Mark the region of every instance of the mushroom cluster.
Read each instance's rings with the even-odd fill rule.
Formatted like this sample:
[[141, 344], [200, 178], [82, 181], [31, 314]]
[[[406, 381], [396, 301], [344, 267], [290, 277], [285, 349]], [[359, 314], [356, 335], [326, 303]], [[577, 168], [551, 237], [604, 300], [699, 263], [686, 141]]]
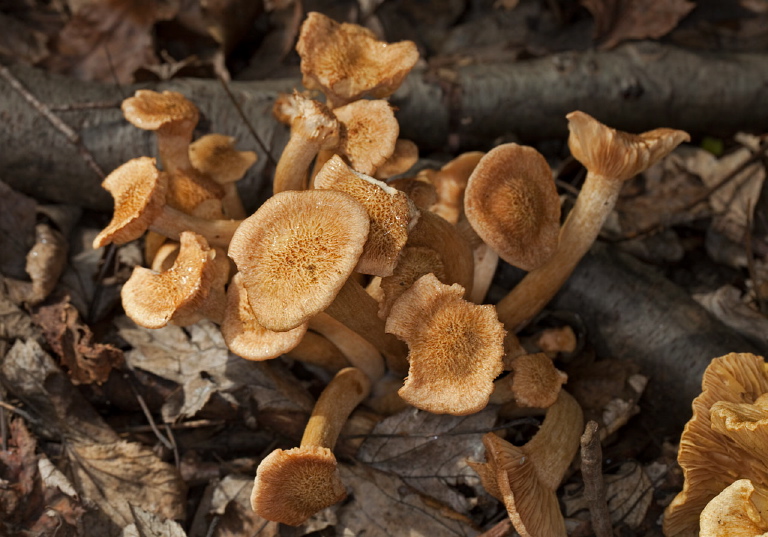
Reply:
[[[205, 318], [219, 324], [230, 351], [248, 360], [268, 360], [284, 355], [337, 372], [318, 401], [299, 449], [277, 450], [264, 459], [257, 472], [252, 504], [260, 516], [288, 524], [301, 524], [313, 513], [344, 498], [332, 451], [342, 426], [356, 406], [365, 403], [383, 413], [410, 406], [434, 413], [472, 415], [491, 403], [512, 402], [520, 407], [549, 408], [541, 430], [527, 445], [516, 449], [494, 434], [486, 438], [488, 465], [475, 465], [489, 491], [504, 502], [519, 533], [531, 534], [531, 517], [516, 508], [541, 503], [547, 506], [547, 535], [565, 535], [554, 493], [577, 448], [582, 419], [578, 405], [561, 387], [567, 378], [544, 352], [528, 354], [513, 334], [547, 303], [595, 238], [623, 180], [638, 173], [688, 138], [684, 132], [662, 129], [636, 136], [611, 130], [580, 111], [569, 115], [572, 152], [590, 171], [576, 206], [561, 229], [559, 199], [547, 160], [533, 148], [507, 143], [487, 152], [464, 153], [442, 167], [405, 175], [419, 157], [415, 144], [399, 138], [399, 126], [388, 100], [419, 59], [415, 43], [386, 44], [362, 27], [335, 22], [318, 13], [308, 13], [297, 44], [305, 88], [322, 92], [325, 102], [298, 91], [275, 99], [274, 116], [290, 127], [290, 138], [274, 171], [273, 196], [251, 215], [245, 214], [234, 184], [255, 160], [255, 153], [236, 151], [231, 137], [210, 134], [192, 142], [199, 111], [179, 93], [140, 91], [122, 105], [127, 121], [156, 133], [160, 166], [150, 157], [136, 158], [113, 171], [102, 184], [115, 198], [114, 220], [95, 239], [93, 247], [145, 238], [148, 268], [137, 267], [121, 293], [126, 313], [139, 325], [154, 329], [169, 323], [184, 326]], [[499, 258], [530, 272], [524, 281], [497, 305], [482, 305]], [[536, 497], [522, 497], [516, 488], [519, 480], [535, 480]]]

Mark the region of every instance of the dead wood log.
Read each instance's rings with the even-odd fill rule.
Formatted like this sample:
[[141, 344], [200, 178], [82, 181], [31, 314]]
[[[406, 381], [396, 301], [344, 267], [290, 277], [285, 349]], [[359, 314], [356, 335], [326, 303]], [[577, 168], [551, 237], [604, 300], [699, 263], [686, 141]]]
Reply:
[[[723, 135], [740, 130], [764, 130], [768, 122], [768, 63], [765, 54], [693, 52], [648, 42], [625, 45], [614, 50], [562, 53], [538, 59], [499, 65], [477, 65], [414, 72], [393, 99], [402, 128], [402, 135], [417, 142], [423, 149], [487, 147], [499, 136], [514, 137], [524, 141], [565, 136], [565, 114], [579, 108], [618, 128], [632, 132], [663, 126], [685, 129], [693, 134]], [[73, 146], [4, 82], [0, 80], [0, 178], [20, 190], [40, 198], [77, 204], [84, 207], [108, 210], [111, 203], [92, 170], [87, 167]], [[182, 91], [199, 105], [204, 117], [198, 133], [219, 132], [237, 137], [241, 147], [257, 150], [260, 160], [239, 187], [249, 209], [253, 209], [270, 191], [264, 178], [272, 174], [265, 153], [259, 149], [218, 81], [186, 79], [140, 86], [154, 89]], [[82, 136], [84, 143], [104, 170], [110, 170], [131, 157], [154, 153], [154, 137], [127, 124], [117, 108], [105, 109], [74, 109], [57, 113]], [[137, 86], [122, 87], [77, 81], [49, 75], [29, 68], [15, 67], [13, 72], [31, 92], [48, 105], [74, 105], [78, 103], [110, 101], [116, 103], [133, 93]], [[286, 130], [271, 117], [271, 105], [277, 93], [298, 86], [298, 79], [232, 83], [233, 94], [274, 156], [279, 154], [287, 138]]]
[[652, 430], [675, 436], [679, 435], [683, 426], [691, 416], [691, 402], [701, 391], [701, 380], [704, 370], [713, 358], [732, 352], [747, 352], [764, 355], [768, 349], [758, 349], [713, 317], [681, 288], [660, 274], [656, 269], [612, 248], [597, 243], [585, 258], [551, 304], [550, 308], [572, 311], [581, 315], [588, 331], [587, 340], [594, 346], [598, 356], [632, 360], [640, 366], [642, 373], [651, 377], [646, 392], [642, 399], [640, 417]]

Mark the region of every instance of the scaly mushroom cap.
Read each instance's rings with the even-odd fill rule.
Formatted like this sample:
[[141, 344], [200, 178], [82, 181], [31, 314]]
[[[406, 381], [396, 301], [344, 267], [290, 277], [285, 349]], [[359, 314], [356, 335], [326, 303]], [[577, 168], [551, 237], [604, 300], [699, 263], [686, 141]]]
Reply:
[[102, 183], [102, 187], [109, 191], [115, 201], [112, 221], [94, 238], [93, 247], [98, 248], [110, 243], [123, 244], [139, 238], [146, 231], [150, 224], [162, 211], [165, 205], [168, 185], [168, 175], [155, 167], [155, 158], [141, 157], [129, 161], [116, 169], [107, 176]]
[[699, 537], [766, 537], [768, 533], [768, 489], [764, 486], [755, 486], [749, 479], [740, 479], [727, 487], [707, 504], [701, 514]]
[[[202, 236], [192, 232], [182, 232], [180, 239], [181, 246], [177, 258], [170, 269], [160, 273], [141, 267], [135, 267], [132, 274], [121, 290], [122, 303], [126, 313], [136, 324], [150, 329], [160, 328], [179, 319], [179, 324], [186, 325], [185, 318], [196, 322], [197, 318], [189, 319], [209, 297], [214, 283], [218, 278], [215, 260], [216, 253]], [[223, 299], [223, 285], [221, 287]]]
[[185, 169], [177, 168], [170, 175], [167, 197], [167, 202], [169, 206], [189, 214], [212, 220], [223, 218], [221, 203], [224, 193], [223, 187], [208, 177], [203, 175], [195, 169]]
[[160, 93], [149, 90], [137, 90], [133, 97], [124, 100], [121, 107], [127, 121], [140, 129], [155, 131], [161, 129], [171, 130], [175, 133], [189, 132], [189, 139], [199, 118], [199, 112], [196, 106], [183, 95], [177, 92], [167, 91]]
[[258, 323], [249, 304], [246, 292], [241, 283], [242, 276], [238, 273], [233, 278], [227, 291], [227, 304], [223, 322], [221, 326], [222, 335], [228, 348], [235, 354], [249, 360], [261, 361], [275, 358], [292, 350], [299, 344], [307, 331], [308, 323], [303, 324], [291, 330], [283, 332], [276, 332], [268, 330]]
[[321, 190], [333, 190], [347, 193], [364, 206], [370, 216], [370, 224], [368, 238], [355, 270], [364, 274], [387, 276], [392, 274], [407, 240], [409, 231], [416, 223], [420, 213], [405, 194], [373, 178], [350, 169], [338, 155], [334, 155], [323, 167], [315, 178], [315, 188]]
[[409, 372], [403, 387], [399, 391], [402, 398], [417, 408], [431, 412], [464, 415], [477, 412], [486, 406], [493, 388], [493, 380], [501, 373], [505, 331], [496, 316], [494, 307], [490, 305], [479, 306], [463, 300], [464, 289], [458, 283], [451, 286], [442, 284], [433, 274], [427, 274], [420, 279], [394, 303], [386, 323], [386, 331], [394, 334], [407, 343], [409, 348]]
[[629, 179], [646, 169], [668, 154], [683, 141], [689, 141], [690, 137], [686, 132], [667, 128], [660, 128], [636, 135], [620, 131], [606, 126], [584, 112], [576, 111], [566, 116], [569, 121], [568, 127], [570, 132], [568, 144], [573, 156], [591, 172], [609, 178], [621, 181]]
[[478, 163], [468, 181], [464, 198], [464, 209], [467, 218], [478, 235], [506, 261], [514, 266], [530, 271], [540, 265], [552, 255], [557, 245], [560, 228], [560, 204], [550, 168], [543, 156], [533, 148], [510, 143], [496, 147], [488, 152]]
[[320, 144], [321, 149], [331, 149], [337, 146], [340, 140], [340, 130], [339, 123], [334, 114], [325, 104], [307, 97], [297, 92], [275, 102], [274, 113], [280, 120], [289, 124], [291, 128], [291, 136], [296, 135], [311, 142]]
[[423, 275], [433, 273], [439, 281], [446, 283], [444, 266], [439, 254], [429, 247], [405, 247], [392, 275], [382, 278], [379, 285], [382, 295], [379, 305], [378, 315], [382, 319], [386, 319], [389, 315], [393, 303]]
[[360, 26], [346, 23], [340, 24], [317, 12], [310, 12], [302, 25], [296, 49], [301, 58], [301, 68], [304, 86], [309, 89], [319, 89], [325, 94], [331, 107], [336, 107], [368, 95], [378, 98], [385, 98], [394, 92], [417, 62], [419, 55], [415, 43], [408, 41], [390, 44], [377, 40], [372, 32]]
[[394, 152], [384, 163], [377, 167], [375, 173], [373, 174], [376, 179], [383, 180], [393, 176], [407, 172], [418, 160], [418, 147], [414, 142], [404, 139], [397, 139]]
[[242, 284], [246, 288], [250, 304], [259, 323], [270, 330], [285, 331], [295, 328], [328, 306], [351, 274], [361, 254], [368, 235], [369, 217], [364, 207], [348, 194], [329, 190], [285, 191], [273, 196], [239, 226], [230, 243], [229, 254], [242, 274]]
[[346, 490], [340, 478], [335, 457], [329, 448], [308, 446], [284, 450], [275, 450], [262, 460], [258, 468], [251, 497], [252, 507], [257, 514], [265, 519], [295, 526], [300, 525], [317, 512], [346, 498]]
[[664, 520], [664, 533], [669, 537], [695, 535], [698, 529], [700, 515], [707, 503], [735, 480], [741, 478], [749, 479], [756, 484], [768, 485], [768, 468], [765, 463], [768, 457], [768, 370], [763, 358], [747, 353], [732, 353], [713, 360], [705, 371], [702, 382], [702, 392], [693, 402], [693, 417], [686, 425], [682, 434], [678, 456], [678, 461], [683, 470], [685, 480], [683, 489], [666, 509]]
[[428, 210], [437, 202], [437, 195], [435, 187], [428, 179], [417, 176], [415, 177], [407, 177], [388, 180], [387, 184], [405, 193], [414, 203], [418, 209], [423, 211]]
[[484, 434], [483, 441], [486, 448], [487, 462], [483, 468], [480, 463], [474, 463], [473, 468], [477, 469], [486, 490], [504, 503], [514, 528], [523, 537], [566, 537], [564, 521], [555, 492], [579, 446], [579, 440], [583, 427], [583, 417], [581, 409], [574, 399], [566, 391], [561, 391], [556, 403], [549, 408], [541, 428], [528, 443], [521, 447], [515, 446], [492, 433]]
[[514, 400], [521, 406], [528, 407], [547, 408], [556, 402], [563, 383], [567, 383], [567, 375], [555, 368], [551, 359], [544, 353], [520, 355], [511, 363], [512, 373], [512, 379], [511, 390], [514, 395]]
[[257, 154], [252, 151], [239, 151], [235, 149], [235, 138], [219, 134], [208, 134], [194, 141], [189, 147], [189, 154], [191, 162], [195, 169], [207, 175], [220, 184], [230, 183], [240, 180], [246, 172], [257, 160]]
[[342, 135], [336, 153], [345, 156], [351, 168], [361, 173], [371, 175], [394, 154], [399, 133], [399, 126], [391, 106], [386, 100], [359, 100], [332, 110], [336, 117], [343, 125], [341, 131]]

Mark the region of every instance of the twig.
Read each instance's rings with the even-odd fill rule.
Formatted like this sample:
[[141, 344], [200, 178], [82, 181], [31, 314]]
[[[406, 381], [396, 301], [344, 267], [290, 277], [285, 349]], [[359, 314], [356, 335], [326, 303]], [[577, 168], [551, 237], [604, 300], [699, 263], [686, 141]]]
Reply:
[[62, 112], [86, 110], [101, 109], [113, 109], [120, 108], [121, 105], [121, 101], [96, 101], [92, 102], [73, 103], [60, 105], [48, 105], [48, 109], [53, 112]]
[[174, 450], [174, 446], [172, 442], [165, 437], [159, 430], [143, 397], [136, 389], [134, 385], [134, 379], [132, 378], [133, 372], [129, 367], [124, 375], [130, 388], [137, 400], [153, 432], [160, 442], [167, 448], [172, 451]]
[[110, 243], [106, 248], [103, 262], [96, 279], [94, 292], [88, 306], [87, 317], [86, 319], [89, 324], [95, 322], [96, 308], [101, 299], [103, 291], [102, 283], [107, 274], [107, 272], [116, 260], [116, 255], [117, 247], [114, 243]]
[[167, 436], [167, 437], [172, 445], [172, 449], [174, 457], [175, 465], [177, 469], [180, 467], [180, 459], [178, 447], [175, 437], [171, 428], [170, 428], [168, 423], [165, 423], [164, 426]]
[[581, 448], [581, 470], [584, 483], [584, 495], [587, 501], [592, 520], [592, 526], [596, 537], [613, 537], [613, 530], [607, 503], [602, 471], [602, 454], [599, 434], [597, 434], [598, 424], [594, 421], [589, 421], [585, 427], [585, 431], [580, 440]]
[[0, 75], [34, 108], [44, 117], [72, 143], [77, 149], [83, 159], [94, 172], [102, 179], [106, 177], [105, 173], [95, 160], [91, 153], [85, 146], [80, 135], [76, 132], [51, 111], [49, 107], [40, 101], [31, 93], [23, 85], [6, 67], [0, 65]]
[[[4, 407], [0, 407], [0, 427], [1, 447], [3, 452], [7, 451], [7, 427], [5, 411]], [[0, 402], [5, 402], [1, 399], [3, 398], [3, 393], [0, 389]]]
[[[707, 200], [712, 194], [724, 186], [751, 165], [763, 158], [768, 145], [762, 143], [760, 148], [756, 151], [746, 160], [727, 174], [719, 181], [694, 198], [683, 206], [679, 208], [677, 212], [684, 212]], [[663, 222], [658, 221], [639, 229], [626, 233], [618, 237], [604, 239], [608, 242], [613, 243], [617, 243], [626, 241], [653, 234], [663, 229], [667, 225]]]
[[11, 405], [3, 401], [0, 401], [0, 408], [6, 409], [18, 415], [23, 418], [30, 423], [37, 424], [41, 422], [25, 411]]
[[747, 221], [744, 233], [744, 243], [747, 266], [749, 276], [753, 283], [752, 287], [755, 294], [755, 298], [759, 312], [764, 313], [766, 304], [761, 288], [757, 272], [754, 261], [753, 239], [751, 230], [753, 223], [752, 217], [755, 206], [747, 208]]
[[[165, 426], [173, 430], [182, 430], [209, 427], [219, 427], [226, 424], [226, 420], [213, 420], [202, 419], [198, 420], [195, 420], [177, 423], [165, 424]], [[133, 426], [127, 426], [115, 430], [119, 433], [141, 433], [152, 432], [152, 429], [150, 425], [137, 425]]]

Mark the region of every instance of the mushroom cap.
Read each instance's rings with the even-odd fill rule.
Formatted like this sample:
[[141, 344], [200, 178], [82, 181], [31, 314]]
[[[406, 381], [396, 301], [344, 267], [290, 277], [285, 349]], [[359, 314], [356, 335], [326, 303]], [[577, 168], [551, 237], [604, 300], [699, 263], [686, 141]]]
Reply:
[[199, 112], [196, 106], [181, 93], [170, 91], [164, 91], [160, 93], [150, 90], [137, 90], [133, 96], [124, 100], [121, 107], [127, 121], [141, 129], [154, 131], [162, 128], [169, 129], [178, 129], [185, 132], [189, 132], [190, 137], [199, 118]]
[[377, 167], [375, 173], [373, 174], [376, 179], [383, 180], [393, 176], [407, 172], [418, 160], [419, 155], [418, 150], [418, 146], [412, 141], [405, 139], [397, 139], [394, 152], [386, 161]]
[[340, 140], [340, 128], [338, 120], [332, 111], [324, 104], [294, 91], [294, 93], [276, 101], [273, 112], [279, 120], [290, 125], [292, 136], [297, 135], [311, 142], [320, 144], [321, 149], [331, 149], [336, 147]]
[[400, 259], [391, 276], [383, 277], [379, 285], [383, 296], [379, 303], [379, 309], [378, 314], [380, 318], [385, 319], [389, 316], [393, 303], [422, 276], [431, 273], [440, 281], [446, 283], [444, 265], [439, 254], [433, 249], [426, 247], [416, 247], [406, 246], [402, 251]]
[[456, 226], [463, 211], [465, 192], [469, 178], [476, 167], [486, 153], [478, 151], [464, 152], [447, 163], [438, 170], [428, 174], [430, 180], [435, 186], [439, 201], [432, 210]]
[[249, 302], [259, 323], [270, 330], [285, 331], [295, 328], [326, 308], [333, 300], [352, 272], [361, 254], [368, 235], [369, 217], [364, 207], [348, 194], [329, 190], [285, 191], [273, 196], [239, 226], [230, 243], [229, 254], [242, 274], [242, 284], [246, 288]]
[[222, 335], [228, 348], [235, 354], [249, 360], [260, 361], [275, 358], [294, 349], [301, 342], [308, 328], [308, 323], [304, 323], [291, 330], [283, 332], [277, 332], [266, 329], [257, 322], [247, 298], [247, 294], [241, 283], [242, 276], [238, 272], [233, 278], [227, 291], [227, 303], [223, 322], [221, 326]]
[[340, 478], [335, 457], [329, 448], [309, 446], [284, 450], [275, 450], [262, 460], [258, 468], [251, 497], [251, 503], [254, 510], [259, 516], [269, 520], [295, 526], [300, 525], [317, 512], [346, 498], [346, 490]]
[[570, 132], [568, 143], [572, 155], [592, 173], [620, 181], [629, 179], [646, 169], [667, 155], [682, 142], [690, 140], [690, 136], [684, 131], [666, 128], [660, 128], [637, 135], [615, 130], [603, 124], [584, 112], [576, 111], [566, 115]]
[[350, 169], [338, 155], [334, 155], [323, 167], [314, 179], [315, 189], [322, 190], [328, 189], [347, 193], [364, 206], [370, 218], [368, 238], [355, 270], [364, 274], [383, 276], [390, 276], [398, 262], [402, 249], [407, 242], [409, 231], [415, 224], [419, 216], [419, 212], [406, 194], [368, 176]]
[[434, 185], [428, 180], [419, 176], [414, 177], [407, 177], [388, 180], [387, 184], [407, 194], [414, 203], [418, 209], [423, 211], [427, 210], [437, 202], [437, 193]]
[[522, 355], [513, 360], [511, 366], [513, 372], [511, 390], [518, 405], [525, 407], [548, 408], [557, 400], [561, 387], [567, 380], [567, 375], [555, 368], [551, 359], [544, 353]]
[[506, 261], [510, 264], [529, 271], [544, 263], [554, 252], [557, 246], [560, 227], [560, 203], [550, 168], [543, 156], [533, 148], [510, 143], [496, 147], [488, 152], [478, 163], [468, 181], [464, 197], [464, 208], [466, 217], [478, 235]]
[[195, 169], [185, 169], [177, 168], [169, 175], [169, 183], [166, 202], [169, 206], [189, 214], [208, 219], [218, 219], [223, 218], [221, 206], [221, 200], [225, 194], [222, 186]]
[[121, 290], [122, 303], [127, 315], [137, 324], [146, 328], [160, 328], [171, 322], [182, 318], [179, 324], [191, 324], [200, 319], [188, 317], [195, 313], [209, 297], [214, 281], [218, 279], [216, 263], [215, 264], [216, 251], [210, 248], [204, 237], [192, 232], [181, 232], [179, 253], [171, 268], [164, 272], [158, 273], [142, 267], [135, 267], [130, 277]]
[[749, 479], [756, 484], [768, 484], [768, 468], [765, 464], [768, 441], [768, 369], [762, 357], [746, 353], [732, 353], [711, 361], [703, 376], [702, 393], [693, 400], [693, 417], [686, 425], [681, 437], [678, 459], [685, 478], [683, 489], [666, 509], [663, 526], [665, 535], [670, 537], [694, 535], [698, 528], [700, 515], [707, 503], [735, 480], [741, 478]]
[[493, 306], [473, 304], [462, 299], [465, 290], [459, 285], [444, 285], [432, 274], [427, 274], [415, 282], [393, 305], [386, 323], [386, 331], [394, 334], [407, 343], [409, 348], [409, 371], [405, 383], [399, 392], [402, 398], [417, 408], [431, 412], [464, 415], [477, 412], [486, 406], [493, 388], [493, 380], [502, 372], [503, 341], [506, 333], [498, 319]]
[[189, 156], [194, 168], [210, 177], [220, 185], [237, 181], [243, 177], [248, 169], [257, 161], [257, 154], [252, 151], [239, 151], [235, 149], [235, 138], [219, 134], [208, 134], [192, 142], [189, 147]]
[[730, 485], [708, 503], [702, 512], [700, 518], [700, 537], [765, 537], [768, 533], [768, 489], [764, 486], [757, 486], [747, 479], [740, 479]]
[[333, 107], [358, 99], [367, 94], [376, 98], [385, 98], [394, 92], [417, 62], [419, 55], [416, 45], [411, 40], [390, 44], [377, 40], [371, 31], [358, 25], [346, 23], [340, 24], [317, 12], [310, 12], [302, 25], [296, 49], [301, 58], [301, 68], [304, 86], [309, 89], [319, 89], [324, 93]]
[[147, 157], [141, 157], [131, 160], [120, 166], [110, 173], [101, 184], [110, 193], [115, 202], [112, 220], [94, 239], [93, 248], [99, 248], [110, 243], [123, 244], [139, 238], [147, 229], [151, 223], [162, 211], [165, 205], [168, 186], [168, 175], [155, 167], [155, 159]]
[[394, 154], [399, 133], [399, 124], [389, 103], [383, 100], [358, 100], [337, 108], [332, 111], [343, 126], [341, 130], [342, 135], [336, 152], [344, 156], [352, 169], [370, 176]]
[[[583, 429], [583, 414], [578, 404], [566, 391], [561, 391], [556, 402], [548, 410], [542, 426], [530, 441], [521, 447], [515, 446], [492, 433], [485, 434], [482, 441], [486, 448], [486, 467], [479, 472], [483, 484], [490, 493], [503, 501], [515, 529], [523, 537], [541, 536], [556, 537], [566, 537], [564, 521], [555, 492], [578, 449], [580, 436]], [[473, 467], [480, 466], [476, 462]]]

